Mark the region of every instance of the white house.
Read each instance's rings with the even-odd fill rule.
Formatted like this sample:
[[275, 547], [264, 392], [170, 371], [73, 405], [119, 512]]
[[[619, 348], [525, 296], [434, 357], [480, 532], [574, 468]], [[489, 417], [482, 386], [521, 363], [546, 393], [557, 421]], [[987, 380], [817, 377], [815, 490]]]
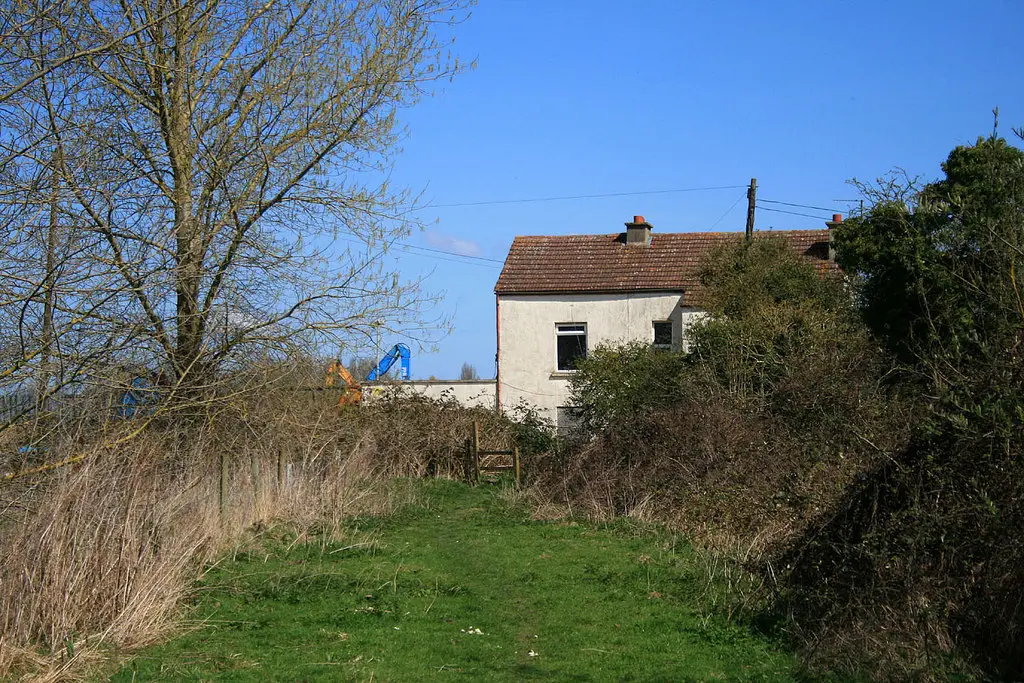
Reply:
[[[687, 328], [703, 314], [699, 273], [702, 258], [718, 245], [742, 238], [743, 232], [652, 234], [652, 226], [637, 215], [622, 233], [590, 235], [526, 236], [515, 237], [495, 288], [497, 308], [497, 359], [496, 406], [505, 411], [525, 400], [562, 428], [572, 422], [571, 412], [568, 408], [569, 384], [577, 360], [600, 344], [648, 339], [653, 345], [678, 350], [685, 348]], [[794, 250], [826, 268], [836, 267], [830, 259], [828, 229], [755, 233], [787, 240]]]

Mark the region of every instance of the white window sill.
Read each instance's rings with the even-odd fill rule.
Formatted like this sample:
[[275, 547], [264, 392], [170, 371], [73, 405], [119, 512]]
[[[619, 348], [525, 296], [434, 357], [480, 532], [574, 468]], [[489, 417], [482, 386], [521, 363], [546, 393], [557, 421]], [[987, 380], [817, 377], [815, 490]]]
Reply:
[[564, 371], [560, 370], [551, 372], [550, 379], [568, 379], [572, 377], [576, 374], [576, 370], [568, 370]]

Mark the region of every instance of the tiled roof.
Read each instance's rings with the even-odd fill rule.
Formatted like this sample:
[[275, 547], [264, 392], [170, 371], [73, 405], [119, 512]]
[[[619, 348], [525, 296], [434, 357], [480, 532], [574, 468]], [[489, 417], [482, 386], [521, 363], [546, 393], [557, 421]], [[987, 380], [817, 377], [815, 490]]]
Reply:
[[[743, 233], [731, 232], [687, 233], [652, 233], [650, 246], [625, 245], [625, 234], [545, 236], [518, 236], [514, 240], [495, 288], [498, 295], [522, 294], [640, 292], [647, 291], [685, 291], [688, 305], [700, 307], [702, 301], [699, 271], [703, 257], [716, 247], [729, 241], [743, 239]], [[755, 238], [769, 237], [787, 240], [794, 251], [812, 260], [821, 271], [836, 270], [835, 263], [828, 260], [829, 230], [755, 231]]]

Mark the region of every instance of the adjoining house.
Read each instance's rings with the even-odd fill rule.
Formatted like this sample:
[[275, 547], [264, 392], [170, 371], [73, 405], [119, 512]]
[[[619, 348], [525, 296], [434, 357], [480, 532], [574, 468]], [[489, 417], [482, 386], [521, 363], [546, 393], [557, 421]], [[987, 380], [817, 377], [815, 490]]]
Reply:
[[[702, 259], [716, 247], [730, 240], [742, 239], [743, 233], [728, 232], [682, 233], [654, 233], [652, 225], [636, 215], [623, 232], [608, 234], [515, 237], [495, 288], [497, 308], [497, 409], [506, 411], [523, 400], [564, 429], [572, 423], [572, 411], [568, 408], [569, 382], [578, 360], [600, 344], [647, 340], [657, 347], [685, 351], [689, 326], [703, 314], [702, 287], [698, 276]], [[828, 229], [758, 232], [754, 235], [786, 239], [795, 251], [824, 268], [835, 268], [830, 253]]]

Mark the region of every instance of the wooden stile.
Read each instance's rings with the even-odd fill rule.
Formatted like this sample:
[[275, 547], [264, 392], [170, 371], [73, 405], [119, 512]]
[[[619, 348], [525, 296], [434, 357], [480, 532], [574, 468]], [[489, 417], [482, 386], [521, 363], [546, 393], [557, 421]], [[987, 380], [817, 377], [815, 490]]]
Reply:
[[[467, 465], [467, 472], [472, 470], [473, 474], [472, 480], [474, 483], [479, 482], [481, 473], [488, 474], [498, 474], [506, 472], [512, 472], [517, 488], [521, 483], [521, 465], [518, 446], [516, 445], [510, 450], [485, 450], [480, 448], [480, 431], [478, 422], [474, 422], [472, 439], [467, 441], [467, 457], [469, 461]], [[511, 456], [511, 464], [497, 465], [482, 463], [482, 459], [491, 456]], [[471, 480], [467, 474], [467, 481]]]

